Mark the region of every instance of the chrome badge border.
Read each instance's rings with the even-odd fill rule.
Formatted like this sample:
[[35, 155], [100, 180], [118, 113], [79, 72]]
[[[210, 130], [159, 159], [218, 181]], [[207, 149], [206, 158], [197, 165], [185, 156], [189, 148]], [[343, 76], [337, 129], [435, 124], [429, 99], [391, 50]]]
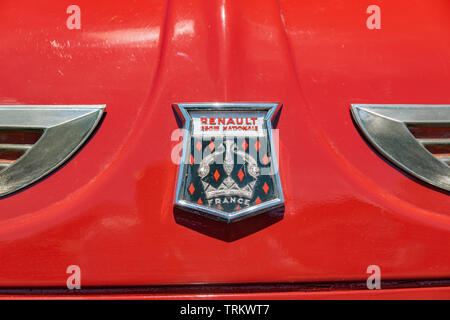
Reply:
[[[272, 132], [273, 126], [272, 119], [274, 115], [278, 114], [282, 107], [282, 103], [231, 103], [204, 102], [200, 103], [173, 103], [172, 107], [177, 117], [183, 124], [184, 133], [183, 138], [183, 145], [181, 159], [178, 169], [175, 199], [175, 206], [188, 212], [228, 223], [236, 222], [246, 218], [252, 217], [276, 208], [284, 207], [284, 199], [279, 171], [278, 160], [278, 155], [275, 151]], [[266, 111], [264, 122], [267, 128], [267, 135], [270, 146], [271, 154], [275, 155], [272, 160], [274, 171], [274, 182], [279, 191], [278, 198], [268, 201], [243, 209], [231, 214], [226, 213], [216, 209], [188, 202], [184, 200], [180, 199], [183, 178], [185, 173], [185, 167], [187, 158], [187, 150], [192, 127], [192, 118], [189, 113], [191, 111], [216, 111], [214, 110], [227, 111]]]

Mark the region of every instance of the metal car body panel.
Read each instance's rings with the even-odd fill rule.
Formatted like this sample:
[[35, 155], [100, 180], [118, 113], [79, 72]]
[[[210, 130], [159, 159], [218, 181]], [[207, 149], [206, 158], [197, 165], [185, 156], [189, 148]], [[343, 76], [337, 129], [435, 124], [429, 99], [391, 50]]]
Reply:
[[[82, 287], [183, 284], [340, 281], [366, 281], [368, 265], [380, 265], [383, 279], [445, 279], [450, 277], [450, 199], [448, 193], [418, 182], [386, 161], [365, 142], [351, 120], [350, 104], [449, 104], [450, 62], [450, 1], [377, 1], [382, 10], [382, 27], [379, 31], [366, 29], [366, 3], [359, 1], [199, 1], [163, 0], [122, 2], [80, 0], [82, 25], [80, 30], [66, 29], [66, 4], [62, 2], [3, 1], [0, 5], [0, 105], [102, 104], [107, 106], [106, 114], [98, 130], [76, 156], [51, 175], [18, 193], [0, 198], [0, 287], [66, 287], [66, 266], [79, 265], [82, 271]], [[212, 233], [209, 224], [198, 230], [177, 222], [173, 207], [177, 168], [170, 155], [178, 148], [181, 137], [172, 135], [177, 125], [171, 106], [174, 102], [281, 102], [278, 160], [285, 204], [282, 220], [244, 224], [236, 229], [213, 226], [228, 237]], [[442, 294], [448, 296], [448, 289], [438, 289]]]

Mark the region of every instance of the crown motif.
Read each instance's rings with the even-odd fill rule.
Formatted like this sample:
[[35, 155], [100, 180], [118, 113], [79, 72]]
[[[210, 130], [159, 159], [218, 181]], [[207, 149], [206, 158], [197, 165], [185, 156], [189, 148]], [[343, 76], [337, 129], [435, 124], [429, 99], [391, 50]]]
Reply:
[[253, 193], [256, 180], [253, 180], [243, 187], [240, 187], [230, 175], [234, 167], [234, 160], [233, 153], [242, 157], [248, 164], [248, 171], [251, 176], [255, 178], [259, 177], [259, 168], [255, 159], [248, 154], [238, 149], [234, 141], [227, 140], [225, 141], [226, 149], [223, 143], [216, 148], [215, 152], [209, 155], [202, 160], [199, 166], [198, 173], [201, 179], [206, 177], [210, 170], [210, 165], [214, 162], [215, 156], [225, 153], [225, 157], [223, 167], [227, 176], [219, 186], [220, 187], [215, 188], [205, 181], [201, 180], [203, 185], [206, 197], [208, 199], [220, 196], [238, 196], [248, 198], [252, 198]]
[[253, 181], [241, 188], [237, 184], [233, 179], [229, 177], [225, 178], [221, 185], [217, 188], [212, 187], [211, 185], [203, 181], [202, 182], [205, 192], [207, 200], [208, 199], [221, 196], [238, 196], [247, 198], [251, 198], [253, 194], [254, 186], [257, 181]]

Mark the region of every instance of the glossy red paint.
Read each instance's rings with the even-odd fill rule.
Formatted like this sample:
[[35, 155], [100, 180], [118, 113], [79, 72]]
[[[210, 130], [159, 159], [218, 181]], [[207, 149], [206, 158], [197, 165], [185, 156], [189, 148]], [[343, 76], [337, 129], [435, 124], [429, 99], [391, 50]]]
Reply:
[[[450, 226], [449, 195], [413, 180], [382, 159], [365, 143], [352, 122], [349, 111], [351, 103], [450, 104], [450, 26], [448, 1], [376, 1], [382, 11], [382, 29], [368, 31], [366, 24], [368, 3], [363, 1], [180, 1], [147, 1], [121, 2], [80, 0], [82, 30], [67, 30], [66, 1], [2, 1], [0, 13], [0, 104], [107, 104], [107, 114], [98, 131], [82, 150], [62, 168], [29, 188], [0, 200], [0, 285], [4, 287], [31, 286], [66, 286], [66, 267], [73, 264], [81, 266], [83, 286], [122, 286], [168, 284], [365, 280], [368, 265], [380, 265], [383, 279], [441, 279], [450, 277]], [[278, 124], [280, 139], [279, 163], [285, 201], [284, 218], [259, 230], [252, 230], [249, 224], [240, 227], [238, 239], [227, 242], [176, 223], [173, 206], [177, 167], [170, 158], [177, 141], [171, 141], [172, 132], [178, 127], [170, 104], [177, 102], [206, 102], [280, 102], [284, 104]], [[430, 291], [448, 298], [448, 289], [411, 289], [405, 297], [423, 296]]]

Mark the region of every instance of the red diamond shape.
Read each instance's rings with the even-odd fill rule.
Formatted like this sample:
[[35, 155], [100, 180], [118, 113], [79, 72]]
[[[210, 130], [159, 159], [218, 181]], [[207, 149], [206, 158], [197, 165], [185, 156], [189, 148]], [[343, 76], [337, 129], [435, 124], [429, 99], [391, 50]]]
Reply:
[[245, 139], [242, 145], [242, 149], [243, 147], [244, 151], [246, 151], [248, 147], [248, 143], [246, 141]]
[[213, 141], [212, 140], [209, 145], [209, 147], [212, 153], [213, 149], [214, 151], [215, 145]]
[[262, 158], [262, 163], [265, 165], [267, 165], [269, 161], [268, 157], [266, 156], [268, 155], [264, 155], [263, 160]]
[[194, 162], [194, 158], [191, 153], [190, 158], [190, 162], [191, 166], [192, 166]]
[[218, 205], [217, 209], [221, 210], [222, 209], [220, 205]]
[[195, 188], [191, 182], [190, 188], [189, 186], [189, 189], [188, 189], [192, 196], [193, 192], [194, 194]]
[[244, 176], [244, 173], [242, 171], [242, 169], [241, 169], [238, 174], [238, 176], [240, 180], [241, 182]]
[[202, 143], [199, 141], [197, 141], [196, 146], [197, 150], [200, 151], [202, 150]]
[[203, 204], [202, 200], [201, 199], [200, 197], [197, 202], [199, 204]]
[[258, 152], [260, 148], [260, 144], [258, 139], [255, 144], [255, 147]]
[[216, 170], [213, 176], [214, 176], [214, 177], [217, 182], [220, 177], [220, 175], [219, 172], [217, 170], [216, 168]]
[[267, 195], [268, 189], [269, 191], [269, 186], [266, 184], [268, 183], [264, 183], [263, 188], [264, 191]]
[[236, 210], [240, 210], [241, 208], [239, 204], [238, 207], [237, 206]]
[[258, 196], [255, 202], [257, 204], [261, 203], [261, 201], [259, 197]]

